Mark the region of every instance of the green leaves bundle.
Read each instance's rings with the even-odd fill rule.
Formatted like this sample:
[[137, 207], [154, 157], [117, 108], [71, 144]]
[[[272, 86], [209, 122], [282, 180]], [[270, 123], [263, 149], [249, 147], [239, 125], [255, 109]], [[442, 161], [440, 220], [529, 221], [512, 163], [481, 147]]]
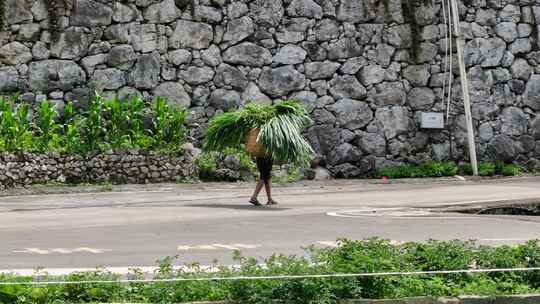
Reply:
[[314, 152], [309, 144], [303, 137], [301, 133], [304, 128], [311, 123], [309, 115], [300, 103], [293, 101], [285, 101], [272, 106], [267, 106], [251, 103], [241, 110], [222, 114], [212, 119], [206, 134], [205, 149], [211, 151], [223, 151], [228, 148], [240, 149], [245, 142], [247, 134], [254, 129], [260, 129], [257, 141], [263, 145], [269, 157], [273, 158], [275, 161], [285, 163], [306, 161]]

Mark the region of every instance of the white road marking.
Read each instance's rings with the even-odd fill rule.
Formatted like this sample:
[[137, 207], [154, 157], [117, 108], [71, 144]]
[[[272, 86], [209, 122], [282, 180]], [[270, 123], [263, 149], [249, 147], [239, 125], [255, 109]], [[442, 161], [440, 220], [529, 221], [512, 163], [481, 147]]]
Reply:
[[230, 250], [251, 249], [255, 249], [261, 247], [261, 245], [249, 244], [243, 244], [238, 243], [234, 244], [222, 244], [200, 245], [178, 245], [177, 247], [177, 251], [203, 250], [216, 250], [225, 249]]
[[77, 248], [70, 249], [62, 248], [51, 248], [47, 249], [33, 248], [26, 248], [23, 250], [14, 250], [13, 253], [22, 253], [35, 254], [46, 255], [54, 253], [63, 254], [84, 253], [101, 254], [112, 250], [108, 249], [100, 249], [85, 247], [81, 247]]
[[335, 248], [339, 247], [339, 243], [335, 241], [320, 241], [316, 243], [318, 243], [318, 244], [329, 247], [335, 247]]

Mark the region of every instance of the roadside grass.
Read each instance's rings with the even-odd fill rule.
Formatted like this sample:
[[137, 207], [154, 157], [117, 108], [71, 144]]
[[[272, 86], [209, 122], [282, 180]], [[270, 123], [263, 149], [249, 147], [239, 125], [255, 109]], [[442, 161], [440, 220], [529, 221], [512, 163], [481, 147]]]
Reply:
[[[454, 162], [448, 161], [430, 161], [417, 165], [410, 164], [398, 166], [384, 167], [377, 170], [375, 175], [378, 179], [384, 177], [393, 179], [400, 178], [417, 178], [440, 177], [445, 177], [458, 175], [472, 175], [473, 171], [470, 164], [465, 164], [459, 165]], [[523, 173], [523, 169], [519, 166], [515, 164], [506, 164], [500, 161], [495, 162], [483, 161], [478, 164], [479, 175], [484, 177], [495, 176], [517, 176]]]
[[[420, 296], [497, 295], [532, 293], [540, 291], [540, 271], [515, 272], [432, 274], [412, 275], [408, 276], [396, 275], [365, 277], [346, 277], [278, 279], [182, 281], [171, 282], [83, 283], [52, 285], [20, 285], [0, 286], [0, 303], [72, 303], [127, 302], [175, 303], [195, 301], [229, 301], [233, 303], [270, 303], [274, 300], [283, 300], [287, 303], [337, 303], [340, 299], [367, 298], [375, 299]], [[361, 273], [434, 271], [448, 270], [540, 267], [540, 241], [531, 241], [523, 245], [492, 247], [481, 246], [471, 241], [432, 241], [417, 243], [394, 244], [387, 240], [376, 238], [362, 241], [341, 240], [338, 248], [308, 248], [306, 256], [289, 256], [276, 254], [266, 259], [262, 264], [257, 259], [243, 257], [237, 252], [233, 258], [241, 267], [233, 269], [217, 266], [217, 272], [208, 272], [196, 264], [190, 265], [190, 271], [172, 268], [177, 261], [171, 257], [158, 261], [159, 270], [154, 275], [155, 279], [196, 278], [216, 278]], [[99, 269], [93, 272], [77, 273], [62, 277], [39, 276], [39, 281], [63, 280], [68, 282], [118, 280], [119, 276]], [[37, 278], [2, 275], [0, 282], [31, 282]], [[128, 278], [134, 279], [143, 278], [143, 273], [134, 269]]]

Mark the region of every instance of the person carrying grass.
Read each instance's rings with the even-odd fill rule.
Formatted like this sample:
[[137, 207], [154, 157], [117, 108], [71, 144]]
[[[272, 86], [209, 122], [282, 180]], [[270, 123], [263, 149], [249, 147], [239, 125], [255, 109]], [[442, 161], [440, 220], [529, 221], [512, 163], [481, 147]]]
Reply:
[[268, 199], [268, 205], [274, 205], [278, 203], [272, 198], [271, 189], [271, 172], [274, 162], [280, 163], [307, 162], [314, 152], [310, 145], [303, 137], [301, 133], [304, 128], [312, 122], [302, 104], [295, 101], [285, 101], [271, 106], [248, 103], [243, 109], [233, 112], [228, 112], [217, 116], [210, 120], [204, 143], [205, 150], [221, 152], [228, 148], [239, 149], [246, 149], [249, 154], [256, 158], [257, 167], [260, 173], [260, 177], [249, 203], [259, 206], [258, 195], [264, 186]]

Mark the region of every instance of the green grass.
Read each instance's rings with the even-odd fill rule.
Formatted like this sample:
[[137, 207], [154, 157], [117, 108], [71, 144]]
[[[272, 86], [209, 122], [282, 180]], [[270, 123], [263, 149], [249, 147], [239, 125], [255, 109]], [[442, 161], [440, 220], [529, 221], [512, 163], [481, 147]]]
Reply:
[[[466, 164], [459, 166], [452, 162], [430, 161], [419, 165], [414, 165], [410, 164], [406, 165], [390, 167], [386, 167], [378, 169], [375, 175], [377, 178], [385, 177], [393, 179], [400, 178], [415, 178], [442, 177], [453, 176], [457, 174], [466, 175], [472, 175], [473, 171], [470, 164]], [[506, 164], [502, 162], [480, 162], [478, 168], [480, 176], [493, 176], [497, 175], [512, 176], [517, 176], [522, 172], [520, 167], [514, 164]]]
[[[267, 279], [226, 281], [198, 281], [109, 284], [98, 283], [63, 285], [30, 285], [0, 286], [0, 303], [76, 303], [121, 302], [176, 303], [196, 301], [227, 301], [235, 303], [269, 303], [273, 300], [283, 300], [287, 303], [338, 303], [340, 299], [369, 298], [377, 299], [422, 296], [494, 295], [533, 293], [540, 292], [540, 271], [525, 272], [487, 273], [465, 274], [460, 273], [404, 276], [393, 275], [368, 277], [284, 279], [272, 280]], [[210, 277], [304, 275], [389, 272], [409, 272], [451, 270], [536, 267], [540, 265], [540, 245], [538, 241], [531, 241], [523, 245], [492, 247], [480, 246], [470, 241], [430, 241], [422, 243], [411, 242], [397, 245], [381, 238], [362, 241], [342, 240], [340, 248], [317, 249], [313, 247], [308, 248], [305, 256], [290, 256], [276, 254], [264, 260], [262, 264], [256, 259], [243, 257], [238, 251], [234, 256], [235, 263], [241, 265], [237, 270], [218, 266], [218, 272], [207, 273], [197, 264], [190, 265], [192, 271], [174, 270], [172, 264], [178, 262], [172, 257], [158, 261], [159, 270], [155, 274], [157, 279], [184, 278], [206, 278]], [[43, 277], [39, 280], [64, 280], [74, 282], [84, 280], [118, 280], [117, 275], [101, 270], [75, 274], [64, 277]], [[1, 275], [0, 282], [31, 282], [33, 278]], [[142, 278], [140, 271], [132, 269], [131, 278]]]

